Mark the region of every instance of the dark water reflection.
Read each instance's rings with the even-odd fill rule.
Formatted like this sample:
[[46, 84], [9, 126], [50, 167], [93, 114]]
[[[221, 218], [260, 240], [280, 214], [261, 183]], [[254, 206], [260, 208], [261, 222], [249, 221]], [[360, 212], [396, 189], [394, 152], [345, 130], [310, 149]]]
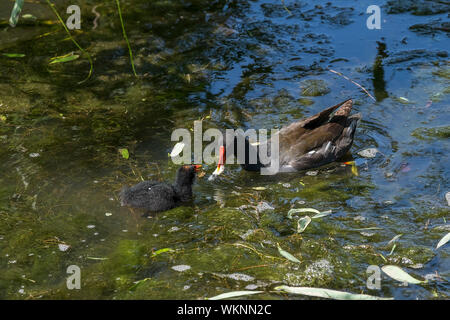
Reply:
[[376, 99], [379, 102], [383, 100], [389, 96], [388, 92], [386, 92], [386, 83], [384, 79], [383, 59], [389, 55], [386, 52], [386, 45], [382, 42], [378, 42], [377, 53], [373, 67], [373, 86]]
[[[90, 81], [78, 86], [90, 68], [85, 58], [50, 67], [48, 59], [76, 50], [56, 24], [20, 25], [14, 30], [1, 25], [0, 53], [26, 53], [23, 59], [0, 57], [0, 240], [0, 298], [203, 298], [234, 290], [257, 288], [268, 291], [278, 284], [323, 287], [401, 299], [448, 298], [449, 246], [434, 250], [438, 241], [449, 231], [445, 193], [449, 191], [449, 98], [448, 31], [443, 24], [449, 7], [441, 1], [385, 1], [382, 5], [382, 30], [366, 29], [366, 9], [370, 2], [345, 0], [337, 2], [275, 1], [133, 1], [122, 6], [139, 78], [133, 78], [114, 3], [102, 2], [96, 9], [101, 15], [98, 28], [90, 30], [94, 15], [90, 1], [79, 1], [84, 21], [76, 40], [94, 57], [94, 74]], [[266, 178], [228, 165], [225, 176], [213, 182], [201, 177], [195, 187], [195, 198], [190, 205], [144, 219], [133, 216], [128, 209], [120, 207], [116, 197], [121, 187], [145, 179], [173, 180], [176, 169], [167, 156], [174, 144], [169, 138], [174, 128], [192, 128], [194, 120], [203, 119], [203, 128], [274, 128], [317, 112], [351, 96], [355, 101], [355, 111], [364, 114], [348, 159], [355, 159], [360, 175], [352, 174], [351, 167], [336, 163], [318, 169], [316, 176], [305, 172]], [[438, 273], [441, 278], [426, 285], [404, 285], [383, 276], [381, 291], [366, 289], [366, 269], [370, 265], [398, 265], [417, 277]], [[333, 211], [332, 215], [313, 221], [302, 235], [295, 234], [296, 223], [286, 217], [289, 209], [306, 207]], [[73, 263], [82, 269], [82, 290], [66, 290], [66, 268]], [[23, 9], [37, 16], [39, 21], [55, 20], [44, 4]], [[302, 260], [298, 266], [285, 261], [277, 252], [276, 242]], [[376, 97], [376, 103], [358, 87], [328, 69], [340, 72], [369, 90]], [[370, 147], [379, 150], [375, 158], [365, 158], [357, 154]], [[306, 89], [313, 79], [323, 86], [311, 97]], [[257, 211], [255, 206], [266, 201], [275, 210]], [[0, 3], [0, 19], [5, 22], [10, 12]], [[126, 161], [118, 152], [118, 148], [127, 148], [132, 156]], [[392, 256], [389, 240], [401, 233]], [[188, 264], [191, 268], [181, 273], [171, 267]], [[69, 250], [60, 252], [59, 244], [71, 245]], [[281, 298], [277, 294], [269, 293], [257, 297]], [[175, 251], [153, 255], [166, 247]], [[254, 248], [261, 255], [236, 243]], [[209, 175], [214, 166], [204, 166]], [[65, 8], [62, 1], [58, 7], [61, 13]], [[136, 286], [135, 282], [150, 277]]]

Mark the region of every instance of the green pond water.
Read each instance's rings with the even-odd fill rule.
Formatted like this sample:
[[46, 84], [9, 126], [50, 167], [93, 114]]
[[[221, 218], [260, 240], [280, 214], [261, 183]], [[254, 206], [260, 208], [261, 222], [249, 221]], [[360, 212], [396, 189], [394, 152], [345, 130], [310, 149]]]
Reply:
[[[120, 1], [138, 77], [133, 75], [115, 1], [58, 1], [56, 8], [65, 20], [67, 5], [74, 4], [81, 6], [81, 30], [71, 34], [93, 58], [92, 78], [79, 84], [89, 74], [89, 62], [68, 37], [45, 1], [25, 2], [22, 14], [32, 14], [36, 20], [22, 18], [14, 29], [7, 24], [14, 1], [0, 2], [0, 299], [203, 299], [234, 290], [260, 290], [264, 292], [241, 299], [309, 299], [275, 291], [279, 285], [316, 287], [402, 299], [449, 299], [450, 253], [448, 244], [436, 250], [437, 242], [450, 231], [449, 208], [445, 195], [450, 189], [449, 147], [450, 123], [449, 4], [444, 1], [377, 1], [381, 9], [381, 30], [368, 30], [366, 9], [374, 1], [194, 1]], [[203, 128], [277, 128], [352, 97], [355, 111], [363, 113], [350, 154], [342, 161], [307, 172], [268, 177], [244, 171], [237, 165], [229, 165], [219, 180], [207, 181], [215, 166], [204, 165], [205, 176], [196, 180], [193, 203], [146, 218], [119, 205], [118, 194], [124, 185], [132, 185], [143, 179], [173, 181], [177, 167], [168, 156], [176, 142], [169, 141], [173, 129], [193, 127], [193, 121], [203, 119]], [[429, 279], [428, 283], [406, 285], [382, 274], [380, 290], [367, 289], [368, 266], [397, 265], [418, 279]], [[286, 216], [290, 208], [314, 208], [320, 211], [332, 210], [332, 214], [312, 221], [302, 234], [296, 233], [297, 221]], [[75, 265], [81, 269], [81, 289], [68, 290], [66, 283], [68, 266]], [[75, 52], [81, 58], [67, 63], [49, 64], [51, 58]], [[370, 91], [376, 102], [357, 86], [328, 69], [340, 72]], [[301, 262], [293, 263], [279, 254], [277, 243]], [[369, 148], [378, 149], [374, 158], [365, 158], [357, 153]], [[355, 160], [357, 174], [344, 161]], [[124, 147], [131, 156], [126, 160], [119, 152]], [[99, 16], [95, 29], [93, 7]], [[401, 233], [394, 246], [389, 241]]]

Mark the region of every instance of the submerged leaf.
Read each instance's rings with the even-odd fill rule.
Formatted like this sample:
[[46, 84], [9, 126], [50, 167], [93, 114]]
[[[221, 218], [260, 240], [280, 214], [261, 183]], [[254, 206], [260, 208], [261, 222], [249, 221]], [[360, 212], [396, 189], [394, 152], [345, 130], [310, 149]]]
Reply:
[[321, 218], [329, 215], [332, 214], [332, 210], [328, 210], [326, 211], [320, 212], [320, 213], [315, 215], [312, 217], [310, 218], [314, 219]]
[[436, 247], [436, 249], [437, 249], [444, 245], [449, 241], [450, 241], [450, 232], [446, 234], [439, 242]]
[[311, 218], [308, 216], [307, 216], [300, 218], [298, 221], [297, 227], [297, 231], [298, 233], [302, 233], [307, 227], [310, 223], [311, 222]]
[[129, 288], [130, 291], [134, 291], [137, 287], [149, 280], [152, 278], [145, 278], [141, 280], [135, 282], [133, 286]]
[[70, 54], [68, 55], [61, 56], [53, 58], [52, 57], [50, 64], [61, 63], [67, 62], [75, 60], [79, 58], [79, 55], [76, 55]]
[[126, 148], [122, 148], [120, 149], [119, 150], [119, 151], [124, 159], [128, 159], [129, 157], [129, 153], [127, 149]]
[[17, 53], [3, 53], [3, 55], [9, 58], [20, 58], [25, 57], [25, 54]]
[[286, 251], [281, 248], [277, 242], [277, 244], [278, 250], [281, 255], [287, 259], [293, 262], [300, 263], [300, 261], [295, 257], [293, 255]]
[[352, 231], [358, 231], [373, 230], [383, 230], [383, 228], [377, 227], [368, 227], [366, 228], [361, 228], [349, 229]]
[[224, 293], [207, 299], [210, 300], [219, 300], [228, 298], [232, 298], [241, 296], [250, 295], [261, 293], [264, 291], [231, 291], [233, 292]]
[[101, 261], [108, 260], [108, 258], [98, 257], [88, 257], [90, 256], [86, 257], [87, 259], [92, 260], [97, 260]]
[[416, 279], [399, 267], [392, 265], [386, 265], [381, 268], [383, 272], [387, 274], [390, 277], [396, 280], [401, 282], [405, 282], [413, 284], [418, 284], [426, 282], [427, 281], [423, 281]]
[[266, 187], [253, 187], [252, 189], [257, 191], [261, 191], [266, 190]]
[[293, 214], [297, 213], [301, 213], [308, 212], [316, 213], [317, 215], [320, 214], [320, 211], [317, 210], [312, 208], [301, 208], [299, 209], [290, 209], [288, 212], [287, 216], [290, 220], [291, 219], [293, 218]]
[[346, 292], [328, 289], [321, 288], [303, 287], [291, 287], [283, 285], [275, 288], [275, 290], [283, 291], [288, 293], [304, 295], [317, 297], [334, 299], [341, 300], [390, 300], [393, 298], [385, 298], [379, 297], [363, 294], [354, 294]]
[[152, 257], [154, 257], [162, 253], [169, 252], [174, 252], [176, 251], [170, 248], [162, 248], [164, 249], [160, 249], [156, 251], [152, 254]]
[[38, 20], [37, 19], [37, 17], [31, 14], [24, 14], [23, 16], [22, 14], [22, 19], [34, 21]]

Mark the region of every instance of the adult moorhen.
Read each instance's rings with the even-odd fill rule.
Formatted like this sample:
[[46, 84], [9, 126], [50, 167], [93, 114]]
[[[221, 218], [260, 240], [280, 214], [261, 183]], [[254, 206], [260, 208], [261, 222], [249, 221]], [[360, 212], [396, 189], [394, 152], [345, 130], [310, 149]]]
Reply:
[[157, 212], [169, 210], [180, 205], [184, 202], [189, 201], [192, 197], [192, 186], [196, 174], [201, 166], [199, 165], [186, 165], [179, 168], [176, 175], [175, 183], [172, 185], [164, 182], [148, 181], [141, 182], [131, 187], [125, 187], [121, 190], [120, 195], [121, 205], [135, 208], [146, 209], [145, 215], [151, 212]]
[[[305, 119], [291, 124], [279, 130], [279, 167], [275, 173], [282, 172], [292, 172], [321, 166], [337, 160], [347, 153], [353, 142], [355, 132], [358, 122], [362, 118], [360, 113], [349, 116], [353, 105], [351, 98], [343, 102], [322, 111], [317, 114]], [[246, 136], [245, 138], [245, 160], [241, 165], [246, 171], [259, 171], [263, 167], [269, 167], [261, 163], [259, 159], [259, 147], [251, 144]], [[219, 162], [217, 168], [211, 177], [216, 176], [223, 172], [226, 155], [227, 146], [230, 147], [230, 143], [234, 143], [234, 156], [237, 157], [237, 135], [235, 135], [233, 141], [225, 141], [223, 145], [220, 149]], [[249, 158], [250, 151], [255, 152], [258, 154], [256, 163], [250, 163]], [[267, 150], [270, 150], [270, 144], [273, 137], [268, 141]]]

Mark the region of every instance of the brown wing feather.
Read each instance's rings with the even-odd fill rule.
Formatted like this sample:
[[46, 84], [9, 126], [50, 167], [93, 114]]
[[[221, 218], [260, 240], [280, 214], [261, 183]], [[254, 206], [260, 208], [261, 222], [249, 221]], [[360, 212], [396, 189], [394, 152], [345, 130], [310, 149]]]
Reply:
[[[352, 106], [352, 100], [350, 99], [328, 108], [310, 117], [291, 124], [281, 129], [279, 133], [279, 141], [281, 161], [287, 157], [290, 158], [301, 155], [321, 145], [326, 141], [334, 140], [341, 134], [343, 127], [343, 122], [338, 120], [346, 117], [350, 113]], [[330, 118], [330, 115], [339, 107], [332, 119], [336, 120], [334, 125], [327, 123]]]
[[345, 101], [335, 105], [320, 112], [312, 116], [294, 123], [282, 128], [280, 131], [280, 145], [289, 145], [293, 144], [305, 133], [322, 125], [328, 121], [331, 114], [335, 110], [340, 107], [345, 107], [343, 112], [340, 112], [340, 108], [336, 113], [347, 114], [351, 111], [352, 101], [353, 100], [349, 99]]
[[344, 128], [345, 127], [338, 123], [327, 123], [323, 125], [302, 135], [299, 141], [295, 144], [291, 145], [289, 149], [284, 152], [280, 150], [281, 159], [282, 163], [287, 163], [300, 157], [308, 152], [317, 148], [330, 141], [335, 141], [341, 134]]
[[302, 154], [296, 158], [292, 158], [287, 164], [296, 170], [300, 170], [317, 167], [340, 159], [350, 148], [353, 142], [354, 136], [358, 122], [362, 118], [360, 114], [358, 114], [348, 117], [348, 118], [344, 128], [339, 136], [334, 141], [326, 142], [314, 150], [314, 152]]
[[335, 112], [334, 116], [343, 116], [348, 117], [352, 109], [353, 103], [351, 99], [348, 99], [342, 103], [339, 109]]

